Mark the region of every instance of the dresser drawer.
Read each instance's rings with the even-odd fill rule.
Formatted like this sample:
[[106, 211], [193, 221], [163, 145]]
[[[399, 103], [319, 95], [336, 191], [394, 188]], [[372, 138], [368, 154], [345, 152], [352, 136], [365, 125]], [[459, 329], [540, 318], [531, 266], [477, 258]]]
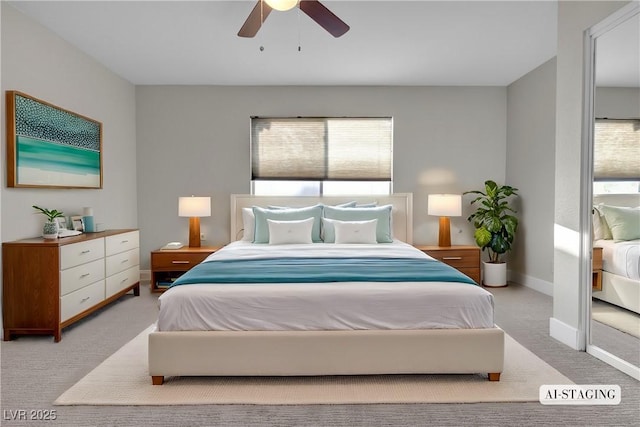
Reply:
[[432, 257], [449, 265], [456, 268], [465, 268], [463, 267], [477, 268], [480, 262], [480, 254], [478, 250], [464, 250], [448, 249], [446, 250], [440, 250], [427, 253]]
[[105, 283], [103, 279], [97, 282], [79, 289], [60, 298], [61, 316], [61, 323], [84, 311], [103, 301], [105, 297]]
[[62, 296], [88, 285], [99, 280], [105, 279], [105, 271], [103, 259], [99, 259], [94, 261], [61, 271], [60, 274], [60, 295]]
[[106, 294], [106, 298], [107, 298], [128, 287], [140, 281], [140, 275], [139, 268], [137, 265], [126, 270], [113, 275], [106, 278], [105, 289]]
[[157, 253], [152, 253], [151, 261], [153, 270], [164, 269], [182, 271], [188, 270], [208, 257], [211, 254], [207, 252], [187, 253], [177, 253], [167, 252]]
[[134, 266], [139, 266], [139, 249], [135, 248], [128, 251], [106, 257], [106, 276], [108, 277], [112, 275], [128, 269]]
[[119, 253], [131, 250], [139, 247], [139, 231], [132, 231], [130, 232], [124, 233], [106, 237], [106, 241], [105, 245], [106, 249], [106, 255], [108, 256]]
[[76, 243], [67, 245], [63, 245], [60, 249], [60, 269], [63, 270], [92, 261], [103, 258], [105, 251], [103, 238], [91, 240], [84, 242]]

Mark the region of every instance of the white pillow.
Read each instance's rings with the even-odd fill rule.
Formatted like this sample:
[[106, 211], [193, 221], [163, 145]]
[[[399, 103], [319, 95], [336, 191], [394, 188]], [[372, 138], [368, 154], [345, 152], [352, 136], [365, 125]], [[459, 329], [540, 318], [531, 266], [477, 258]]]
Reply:
[[254, 238], [255, 224], [255, 217], [252, 208], [242, 208], [243, 233], [242, 241], [246, 241], [253, 242]]
[[314, 218], [312, 217], [302, 220], [280, 221], [268, 219], [267, 220], [269, 232], [269, 244], [277, 245], [278, 244], [287, 244], [312, 243], [312, 233], [314, 222]]
[[344, 221], [334, 220], [333, 222], [335, 233], [335, 243], [368, 244], [377, 243], [376, 230], [377, 232], [377, 219], [365, 221]]

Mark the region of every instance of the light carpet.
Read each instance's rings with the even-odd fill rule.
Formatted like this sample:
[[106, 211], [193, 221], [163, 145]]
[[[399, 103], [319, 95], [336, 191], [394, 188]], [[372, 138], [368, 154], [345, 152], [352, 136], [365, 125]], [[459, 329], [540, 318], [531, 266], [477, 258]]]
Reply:
[[638, 314], [611, 304], [594, 300], [592, 304], [592, 319], [604, 324], [636, 337], [640, 339], [640, 315]]
[[284, 405], [319, 404], [435, 403], [519, 402], [538, 401], [539, 386], [543, 384], [574, 384], [570, 380], [511, 338], [505, 334], [505, 367], [499, 382], [489, 382], [485, 375], [401, 375], [302, 377], [167, 377], [162, 386], [153, 386], [148, 371], [148, 335], [153, 327], [149, 327], [107, 359], [58, 398], [54, 405], [182, 405], [227, 404]]

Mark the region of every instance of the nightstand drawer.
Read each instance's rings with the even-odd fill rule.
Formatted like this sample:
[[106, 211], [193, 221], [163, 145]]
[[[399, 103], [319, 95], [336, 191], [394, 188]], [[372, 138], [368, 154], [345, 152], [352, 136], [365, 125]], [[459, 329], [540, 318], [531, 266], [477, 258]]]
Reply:
[[427, 252], [429, 255], [436, 259], [454, 267], [457, 268], [469, 267], [474, 268], [478, 266], [480, 262], [480, 255], [479, 251], [475, 250], [474, 251], [450, 249]]
[[154, 252], [151, 256], [152, 269], [156, 270], [160, 269], [179, 270], [188, 270], [205, 259], [211, 254], [206, 252], [190, 253], [178, 253], [164, 252], [160, 253]]
[[593, 270], [602, 270], [603, 266], [603, 255], [602, 248], [600, 247], [594, 247], [593, 250], [592, 262], [592, 266]]
[[447, 247], [423, 245], [416, 245], [415, 247], [435, 259], [445, 263], [473, 279], [476, 283], [480, 284], [481, 276], [480, 263], [480, 248], [476, 246], [466, 245], [459, 245]]

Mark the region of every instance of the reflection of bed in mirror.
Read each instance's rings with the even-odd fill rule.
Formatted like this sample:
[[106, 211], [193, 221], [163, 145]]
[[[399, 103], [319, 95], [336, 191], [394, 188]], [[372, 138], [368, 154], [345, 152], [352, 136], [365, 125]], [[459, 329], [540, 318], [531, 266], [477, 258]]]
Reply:
[[[493, 297], [489, 292], [472, 283], [409, 280], [389, 283], [369, 279], [363, 282], [344, 281], [329, 283], [318, 283], [304, 270], [300, 282], [279, 281], [265, 285], [251, 282], [228, 287], [223, 277], [207, 282], [197, 281], [171, 288], [161, 296], [157, 329], [149, 335], [149, 372], [155, 384], [162, 384], [166, 376], [343, 375], [434, 373], [485, 374], [491, 380], [498, 380], [503, 367], [504, 349], [504, 332], [493, 324]], [[243, 241], [243, 209], [259, 206], [308, 206], [320, 203], [334, 205], [354, 200], [359, 203], [375, 202], [379, 205], [391, 205], [393, 239], [391, 243], [351, 245], [356, 252], [380, 251], [382, 258], [402, 258], [386, 251], [400, 251], [422, 259], [428, 256], [412, 247], [412, 194], [394, 194], [389, 196], [313, 198], [264, 197], [244, 195], [231, 195], [231, 244], [214, 254], [206, 263], [238, 260], [232, 252], [261, 261], [271, 261], [260, 258], [263, 251], [287, 251], [276, 246], [303, 246], [298, 244], [272, 245]], [[386, 312], [396, 321], [400, 319], [422, 322], [427, 320], [430, 305], [435, 310], [449, 307], [439, 319], [453, 318], [453, 305], [438, 304], [443, 295], [429, 294], [421, 286], [431, 291], [436, 288], [457, 289], [465, 304], [476, 297], [484, 302], [474, 310], [484, 318], [483, 325], [460, 327], [414, 326], [410, 327], [380, 326], [380, 314]], [[203, 319], [201, 309], [195, 308], [196, 317], [208, 325], [195, 331], [169, 327], [169, 304], [179, 303], [182, 310], [192, 310], [196, 305], [188, 305], [191, 297], [201, 302], [202, 293], [209, 293], [212, 286], [216, 305], [225, 297], [234, 298], [238, 288], [243, 287], [247, 305], [243, 299], [234, 301], [236, 309], [220, 321]], [[309, 331], [309, 326], [280, 326], [288, 321], [287, 315], [298, 310], [297, 305], [309, 307], [310, 315], [304, 311], [290, 317], [295, 321], [305, 320], [310, 323], [339, 321], [343, 326], [352, 321], [355, 312], [366, 306], [374, 307], [371, 316], [363, 318], [374, 327], [327, 327], [322, 324]], [[272, 287], [281, 298], [299, 297], [296, 304], [287, 302], [275, 311], [265, 311], [251, 320], [268, 321], [270, 328], [237, 326], [248, 319], [233, 318], [248, 306], [271, 310], [272, 304], [283, 304], [269, 292]], [[305, 258], [307, 250], [316, 253], [309, 261], [314, 267], [320, 251], [332, 251], [339, 265], [343, 259], [339, 252], [350, 244], [330, 243], [325, 242], [311, 243], [297, 249], [300, 254], [286, 257]], [[414, 287], [403, 301], [415, 304], [406, 312], [394, 301], [398, 296], [396, 288]], [[329, 312], [313, 312], [324, 300], [329, 301]], [[342, 306], [355, 308], [338, 316], [330, 316]], [[213, 321], [232, 323], [231, 327], [211, 326]], [[254, 235], [258, 239], [258, 219], [254, 218]], [[347, 256], [359, 261], [364, 254]], [[345, 224], [334, 223], [336, 233]], [[466, 313], [455, 321], [468, 319]], [[426, 299], [415, 299], [422, 293]], [[244, 264], [248, 270], [256, 267]], [[179, 314], [174, 320], [183, 321]], [[385, 297], [375, 301], [376, 295]]]
[[[640, 239], [634, 238], [640, 225], [640, 194], [624, 195], [608, 194], [594, 196], [594, 246], [603, 248], [603, 259], [602, 290], [593, 292], [593, 297], [640, 314]], [[625, 237], [631, 237], [628, 241]], [[613, 233], [610, 226], [614, 228]]]

